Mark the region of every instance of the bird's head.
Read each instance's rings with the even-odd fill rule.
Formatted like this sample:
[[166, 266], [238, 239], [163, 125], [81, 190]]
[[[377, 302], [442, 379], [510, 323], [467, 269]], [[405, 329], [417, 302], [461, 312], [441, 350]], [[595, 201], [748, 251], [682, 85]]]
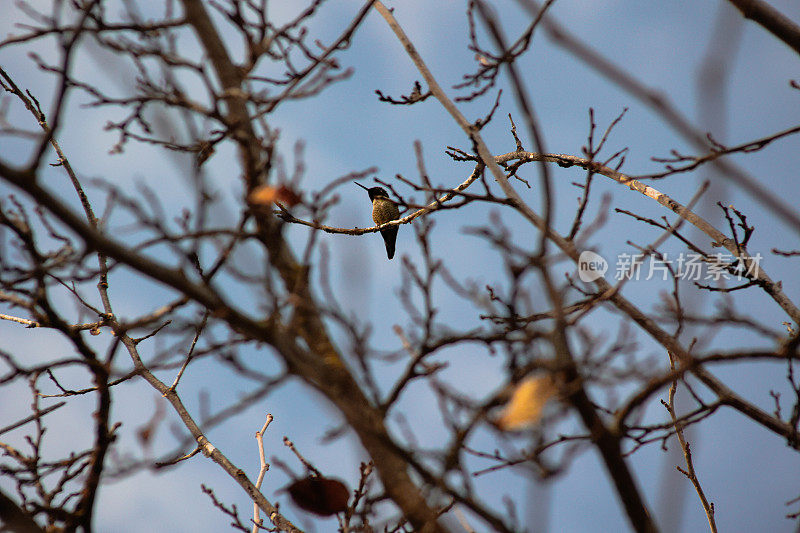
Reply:
[[369, 196], [370, 200], [374, 200], [377, 198], [384, 198], [389, 199], [389, 194], [384, 188], [380, 187], [372, 187], [368, 188], [357, 182], [353, 182], [358, 186], [366, 190]]

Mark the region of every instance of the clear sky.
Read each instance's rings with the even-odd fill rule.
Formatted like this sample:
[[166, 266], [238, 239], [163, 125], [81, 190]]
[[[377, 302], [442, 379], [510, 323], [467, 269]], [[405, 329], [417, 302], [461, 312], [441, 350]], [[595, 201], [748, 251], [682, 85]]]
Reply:
[[[754, 23], [741, 21], [725, 2], [678, 0], [670, 2], [558, 0], [550, 14], [569, 31], [649, 87], [663, 93], [682, 114], [721, 142], [738, 145], [800, 124], [800, 92], [788, 84], [798, 77], [798, 55]], [[396, 97], [408, 93], [420, 76], [378, 13], [371, 13], [356, 34], [351, 47], [336, 57], [353, 75], [312, 99], [284, 104], [269, 120], [280, 133], [280, 149], [290, 170], [295, 163], [295, 147], [302, 142], [303, 190], [315, 190], [350, 172], [377, 166], [381, 179], [419, 176], [413, 142], [422, 143], [426, 167], [434, 185], [454, 187], [473, 169], [444, 155], [446, 146], [470, 149], [463, 134], [434, 99], [409, 108], [378, 102], [375, 89]], [[627, 147], [624, 171], [636, 176], [662, 168], [650, 158], [669, 156], [670, 150], [693, 151], [655, 112], [550, 41], [540, 32], [520, 67], [543, 132], [547, 152], [580, 155], [588, 133], [588, 109], [592, 107], [601, 130], [625, 109], [629, 110], [610, 138], [606, 155]], [[696, 469], [709, 499], [715, 503], [719, 531], [793, 531], [797, 526], [783, 517], [799, 507], [783, 505], [799, 495], [800, 459], [777, 437], [723, 409], [690, 434]], [[251, 505], [239, 488], [200, 455], [164, 473], [143, 472], [101, 490], [97, 531], [141, 532], [157, 522], [163, 531], [221, 531], [228, 522], [198, 489], [203, 482], [247, 518]], [[306, 388], [292, 381], [210, 433], [211, 441], [254, 478], [258, 470], [255, 434], [268, 411], [276, 417], [265, 438], [267, 452], [301, 471], [281, 442], [285, 434], [327, 474], [355, 483], [363, 455], [351, 437], [323, 443], [322, 436], [340, 423], [336, 413]], [[575, 459], [568, 471], [547, 487], [533, 486], [526, 476], [508, 472], [480, 476], [477, 485], [498, 510], [506, 493], [515, 501], [521, 519], [549, 531], [624, 531], [628, 526], [595, 453], [591, 449]], [[411, 228], [400, 228], [396, 259], [387, 262], [379, 236], [321, 235], [334, 292], [344, 309], [373, 324], [372, 346], [392, 351], [400, 346], [392, 326], [410, 324], [397, 295], [403, 280], [402, 256], [413, 262], [421, 259]], [[185, 158], [133, 144], [118, 156], [107, 153], [117, 138], [103, 129], [110, 111], [80, 107], [86, 97], [74, 95], [59, 140], [75, 168], [88, 180], [99, 177], [134, 192], [137, 183], [153, 187], [173, 217], [193, 203]], [[449, 96], [459, 96], [452, 87], [475, 68], [474, 53], [467, 49], [468, 28], [463, 2], [394, 1], [395, 15]], [[800, 248], [798, 234], [724, 178], [703, 171], [652, 184], [685, 204], [703, 179], [713, 179], [717, 200], [742, 210], [757, 229], [748, 250], [765, 256], [764, 266], [796, 303], [800, 297], [797, 259], [781, 259], [769, 250]], [[705, 517], [690, 484], [673, 469], [681, 460], [652, 444], [630, 457], [637, 480], [664, 531], [705, 531]], [[501, 264], [484, 243], [463, 228], [486, 223], [491, 209], [479, 208], [437, 213], [431, 242], [457, 278], [502, 284]], [[800, 141], [790, 136], [757, 153], [731, 158], [795, 212], [800, 212], [797, 171]], [[200, 391], [206, 391], [212, 411], [254, 388], [209, 360], [190, 367], [182, 392], [191, 409], [200, 409]], [[444, 378], [455, 387], [478, 396], [494, 392], [502, 377], [501, 363], [478, 351], [447, 351], [438, 358], [451, 364]], [[787, 392], [783, 365], [745, 364], [715, 369], [717, 375], [738, 392], [770, 413], [775, 407], [769, 389]], [[113, 416], [124, 422], [119, 445], [120, 455], [143, 456], [134, 436], [161, 398], [141, 381], [118, 387]], [[588, 242], [615, 267], [618, 256], [656, 239], [658, 232], [612, 212], [606, 226]], [[698, 99], [698, 76], [719, 16], [727, 16], [725, 56], [729, 67], [726, 98]], [[420, 445], [436, 447], [444, 432], [431, 390], [421, 386], [401, 400]], [[235, 221], [240, 188], [233, 153], [222, 149], [204, 167], [229, 207], [213, 213], [220, 223]], [[0, 321], [0, 349], [23, 346], [33, 362], [66, 348], [52, 334]], [[119, 315], [135, 315], [164, 300], [161, 287], [120, 274], [112, 294]], [[370, 226], [369, 203], [365, 192], [353, 185], [339, 188], [341, 202], [332, 209], [327, 223], [338, 227]], [[597, 214], [602, 193], [612, 194], [612, 205], [657, 219], [672, 214], [649, 199], [600, 178], [589, 218]], [[51, 420], [54, 452], [89, 439], [70, 430], [86, 426], [91, 400], [83, 397]], [[136, 73], [107, 70], [108, 56], [90, 46], [75, 65], [76, 71], [113, 91], [124, 91]], [[22, 48], [0, 50], [0, 64], [46, 103], [52, 97], [46, 77], [33, 69]], [[514, 150], [506, 114], [521, 116], [505, 79], [498, 113], [482, 134], [495, 155]], [[570, 183], [584, 179], [579, 170], [554, 168], [556, 187], [556, 228], [568, 228], [579, 192]], [[326, 4], [310, 28], [325, 43], [340, 32], [361, 3], [349, 1]], [[443, 287], [436, 287], [440, 321], [465, 327], [479, 322], [475, 313]], [[772, 299], [750, 291], [743, 311], [779, 332], [785, 317]], [[702, 342], [721, 348], [769, 346], [746, 331], [729, 330], [703, 334]], [[650, 310], [670, 284], [652, 280], [629, 283], [625, 295]], [[281, 501], [289, 518], [307, 520], [278, 490], [288, 482], [286, 476], [274, 467], [265, 479], [265, 496]], [[529, 20], [515, 2], [493, 2], [508, 35], [513, 37]], [[15, 404], [26, 410], [29, 400], [24, 388], [0, 388], [0, 427]], [[277, 372], [280, 366], [262, 349], [248, 349], [242, 358], [263, 372]], [[600, 311], [586, 324], [592, 331], [614, 337], [619, 317]], [[516, 216], [502, 214], [520, 244], [536, 245], [535, 235]], [[488, 113], [496, 94], [459, 106], [471, 121]], [[0, 156], [15, 161], [25, 161], [24, 147], [0, 139]], [[165, 425], [155, 439], [154, 455], [171, 450], [176, 442]], [[775, 0], [769, 3], [800, 23], [800, 3]], [[250, 291], [234, 285], [225, 288], [245, 306], [258, 305]], [[663, 357], [642, 332], [634, 336], [645, 355]], [[289, 236], [300, 250], [309, 234], [305, 228], [291, 228]], [[538, 210], [540, 193], [516, 183], [521, 194]], [[7, 35], [22, 14], [0, 19], [0, 39]], [[677, 491], [688, 499], [682, 516], [674, 523]], [[69, 185], [56, 168], [46, 172], [56, 187]], [[707, 205], [699, 208], [722, 229], [720, 213]], [[519, 173], [532, 184], [539, 183], [535, 165]], [[717, 297], [696, 302], [698, 309], [712, 309]], [[258, 268], [245, 254], [238, 260], [243, 268]], [[332, 531], [334, 522], [318, 522], [316, 531]], [[288, 16], [283, 5], [274, 5], [274, 16]], [[386, 380], [399, 367], [385, 366]], [[480, 443], [492, 450], [488, 432]], [[0, 183], [2, 196], [15, 191]], [[524, 147], [532, 149], [531, 141], [522, 133]]]

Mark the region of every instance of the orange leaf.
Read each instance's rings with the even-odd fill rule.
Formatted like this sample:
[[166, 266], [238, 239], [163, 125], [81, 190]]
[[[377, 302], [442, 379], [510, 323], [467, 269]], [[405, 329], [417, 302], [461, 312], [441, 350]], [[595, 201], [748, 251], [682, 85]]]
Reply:
[[285, 185], [280, 185], [276, 187], [266, 185], [262, 185], [254, 189], [248, 197], [248, 201], [253, 204], [262, 205], [267, 205], [277, 203], [285, 204], [286, 206], [291, 207], [302, 201], [301, 195]]

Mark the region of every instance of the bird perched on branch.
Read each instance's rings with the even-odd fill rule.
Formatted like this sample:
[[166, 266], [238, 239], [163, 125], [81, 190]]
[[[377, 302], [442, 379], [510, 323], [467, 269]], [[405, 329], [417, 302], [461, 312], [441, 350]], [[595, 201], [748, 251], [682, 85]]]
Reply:
[[[373, 187], [369, 188], [355, 182], [357, 185], [366, 190], [372, 203], [372, 219], [378, 226], [399, 218], [400, 214], [397, 205], [390, 199], [386, 190], [381, 187]], [[393, 226], [380, 230], [381, 234], [384, 240], [388, 258], [392, 259], [395, 253], [395, 246], [398, 226]]]

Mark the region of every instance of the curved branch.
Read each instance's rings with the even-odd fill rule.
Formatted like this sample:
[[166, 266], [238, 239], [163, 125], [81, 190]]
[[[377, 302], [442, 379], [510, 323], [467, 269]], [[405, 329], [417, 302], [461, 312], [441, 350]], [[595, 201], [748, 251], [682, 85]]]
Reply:
[[[503, 163], [514, 160], [545, 161], [556, 163], [562, 166], [578, 166], [609, 178], [656, 201], [669, 209], [713, 239], [714, 243], [720, 245], [745, 262], [749, 267], [754, 260], [746, 251], [738, 248], [734, 240], [726, 236], [705, 220], [672, 198], [656, 189], [618, 171], [587, 159], [575, 156], [560, 154], [538, 154], [530, 152], [513, 152], [496, 156], [496, 161]], [[755, 280], [796, 323], [800, 325], [800, 310], [783, 291], [780, 283], [775, 283], [759, 265], [753, 270]]]
[[727, 0], [740, 11], [745, 18], [753, 21], [760, 25], [793, 49], [800, 55], [800, 27], [767, 3], [760, 0]]
[[336, 234], [359, 235], [378, 232], [386, 228], [409, 223], [418, 218], [442, 208], [445, 203], [457, 196], [481, 176], [484, 167], [480, 162], [468, 178], [463, 182], [454, 188], [445, 193], [439, 198], [431, 202], [410, 214], [393, 221], [367, 228], [345, 228], [329, 226], [296, 218], [287, 211], [284, 210], [278, 213], [279, 217], [288, 222], [302, 225], [329, 233]]

